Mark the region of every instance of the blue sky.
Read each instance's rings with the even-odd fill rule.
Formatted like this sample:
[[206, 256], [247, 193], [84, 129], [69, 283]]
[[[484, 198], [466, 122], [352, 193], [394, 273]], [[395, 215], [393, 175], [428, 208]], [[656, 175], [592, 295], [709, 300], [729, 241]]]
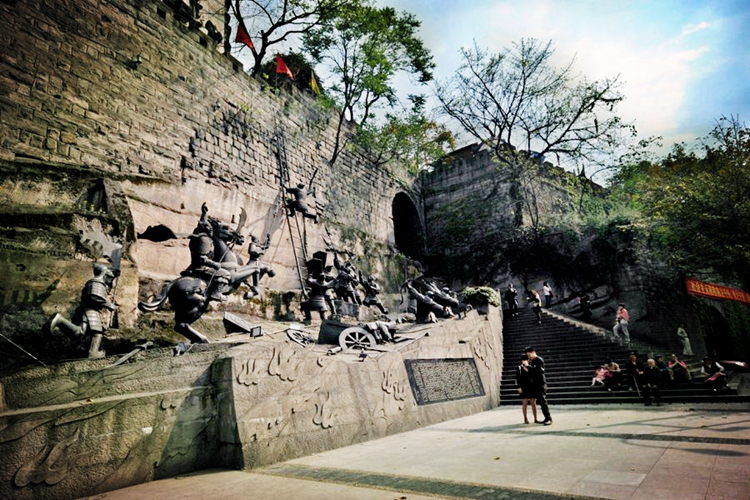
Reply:
[[595, 79], [618, 75], [625, 84], [622, 90], [627, 98], [619, 110], [622, 117], [635, 123], [640, 137], [662, 135], [667, 146], [676, 141], [690, 141], [709, 132], [721, 115], [739, 115], [741, 120], [750, 123], [750, 0], [719, 0], [713, 1], [663, 0], [378, 0], [379, 5], [386, 5], [415, 14], [422, 22], [421, 36], [432, 52], [437, 65], [436, 78], [448, 78], [460, 64], [459, 49], [476, 40], [479, 46], [498, 52], [524, 36], [552, 40], [561, 66], [576, 56], [575, 68], [588, 77]]

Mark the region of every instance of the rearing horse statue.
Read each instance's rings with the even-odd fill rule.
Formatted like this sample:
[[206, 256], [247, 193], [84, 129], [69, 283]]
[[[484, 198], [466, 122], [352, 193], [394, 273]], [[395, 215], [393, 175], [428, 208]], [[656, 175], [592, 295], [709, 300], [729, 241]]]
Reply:
[[234, 291], [251, 276], [255, 276], [259, 279], [266, 275], [272, 277], [276, 274], [270, 267], [254, 265], [244, 265], [232, 248], [237, 244], [242, 245], [244, 239], [239, 232], [246, 219], [246, 212], [242, 210], [238, 227], [234, 230], [217, 219], [207, 217], [207, 209], [204, 202], [200, 222], [190, 237], [191, 265], [183, 272], [182, 276], [166, 284], [156, 299], [139, 303], [139, 310], [146, 312], [153, 312], [160, 308], [168, 300], [175, 313], [175, 321], [174, 330], [187, 338], [194, 343], [208, 343], [209, 339], [191, 326], [196, 321], [205, 313], [211, 301], [220, 301]]

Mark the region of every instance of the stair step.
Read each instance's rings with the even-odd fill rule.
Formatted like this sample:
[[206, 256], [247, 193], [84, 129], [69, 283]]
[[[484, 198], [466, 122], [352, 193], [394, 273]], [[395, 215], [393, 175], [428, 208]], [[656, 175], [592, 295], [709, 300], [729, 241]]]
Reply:
[[[526, 346], [534, 346], [545, 361], [548, 390], [547, 399], [552, 404], [643, 403], [643, 399], [636, 392], [621, 388], [610, 393], [601, 386], [590, 385], [596, 367], [601, 365], [609, 356], [623, 366], [630, 352], [634, 351], [639, 354], [639, 361], [644, 362], [647, 354], [670, 354], [667, 349], [633, 339], [632, 344], [621, 344], [618, 340], [570, 323], [544, 312], [541, 326], [536, 323], [536, 318], [530, 309], [521, 309], [519, 316], [504, 318], [504, 364], [499, 391], [501, 405], [521, 405], [521, 400], [515, 385], [515, 372], [519, 358]], [[660, 391], [664, 403], [677, 402], [693, 403], [702, 402], [739, 402], [750, 401], [750, 395], [739, 395], [736, 390], [726, 389], [715, 393], [702, 383], [703, 377], [694, 377], [695, 384], [681, 384]], [[695, 362], [689, 365], [695, 369]]]

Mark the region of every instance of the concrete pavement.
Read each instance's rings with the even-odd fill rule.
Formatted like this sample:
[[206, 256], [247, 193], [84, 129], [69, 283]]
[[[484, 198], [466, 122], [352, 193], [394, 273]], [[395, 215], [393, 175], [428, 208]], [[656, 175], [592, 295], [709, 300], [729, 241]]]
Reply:
[[648, 408], [631, 405], [552, 407], [553, 426], [523, 425], [520, 407], [506, 407], [404, 433], [286, 462], [252, 472], [232, 471], [206, 471], [172, 479], [160, 480], [89, 498], [123, 500], [146, 498], [195, 499], [213, 498], [304, 499], [418, 500], [435, 497], [493, 499], [583, 497], [626, 499], [750, 499], [750, 407], [746, 405], [675, 405]]

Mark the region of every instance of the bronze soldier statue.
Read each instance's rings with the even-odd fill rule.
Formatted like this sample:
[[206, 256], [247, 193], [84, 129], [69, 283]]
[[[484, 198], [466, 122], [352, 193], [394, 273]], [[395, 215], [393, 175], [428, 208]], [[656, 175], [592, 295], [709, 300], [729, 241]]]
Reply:
[[117, 310], [117, 305], [109, 301], [109, 295], [112, 284], [117, 274], [112, 272], [109, 267], [95, 262], [93, 266], [94, 277], [87, 281], [82, 291], [80, 305], [73, 317], [74, 322], [68, 320], [57, 312], [44, 327], [51, 332], [60, 329], [74, 335], [91, 335], [91, 342], [88, 357], [92, 359], [103, 358], [106, 354], [100, 347], [104, 332], [108, 329], [109, 322], [104, 319], [102, 314], [106, 309], [113, 312]]
[[378, 296], [380, 289], [379, 285], [373, 276], [364, 275], [360, 270], [359, 275], [359, 281], [365, 292], [365, 297], [361, 304], [368, 306], [377, 306], [384, 315], [388, 313], [387, 309], [383, 305]]
[[302, 213], [304, 217], [311, 219], [317, 224], [319, 221], [319, 216], [311, 211], [306, 202], [307, 195], [311, 193], [306, 190], [304, 184], [300, 183], [295, 187], [285, 187], [285, 191], [293, 195], [295, 199], [286, 201], [286, 206], [289, 211], [289, 216], [295, 216], [296, 212]]
[[[308, 272], [309, 276], [306, 281], [309, 288], [309, 296], [308, 300], [301, 302], [300, 307], [305, 315], [305, 321], [309, 323], [312, 319], [311, 312], [315, 311], [319, 312], [320, 320], [325, 320], [327, 311], [326, 302], [331, 302], [328, 296], [328, 292], [335, 284], [336, 280], [323, 272], [325, 264], [325, 262], [317, 257], [307, 262]], [[325, 254], [320, 252], [315, 255]]]
[[189, 247], [191, 258], [191, 265], [180, 275], [200, 278], [208, 284], [207, 296], [209, 300], [220, 301], [224, 300], [224, 293], [227, 289], [231, 276], [231, 272], [220, 265], [223, 256], [214, 255], [213, 230], [207, 215], [208, 209], [205, 203], [201, 206], [202, 214], [198, 224], [190, 236]]
[[359, 283], [357, 276], [357, 271], [351, 263], [347, 261], [342, 264], [338, 257], [338, 254], [334, 254], [334, 266], [338, 271], [334, 290], [338, 298], [344, 301], [350, 301], [355, 304], [362, 305], [362, 301], [356, 288]]
[[437, 322], [438, 317], [443, 318], [448, 318], [453, 316], [452, 312], [449, 307], [446, 307], [440, 304], [432, 298], [431, 290], [424, 294], [420, 293], [413, 285], [411, 280], [401, 286], [405, 286], [410, 295], [416, 302], [416, 308], [413, 312], [416, 314], [417, 322], [424, 323], [433, 323]]

